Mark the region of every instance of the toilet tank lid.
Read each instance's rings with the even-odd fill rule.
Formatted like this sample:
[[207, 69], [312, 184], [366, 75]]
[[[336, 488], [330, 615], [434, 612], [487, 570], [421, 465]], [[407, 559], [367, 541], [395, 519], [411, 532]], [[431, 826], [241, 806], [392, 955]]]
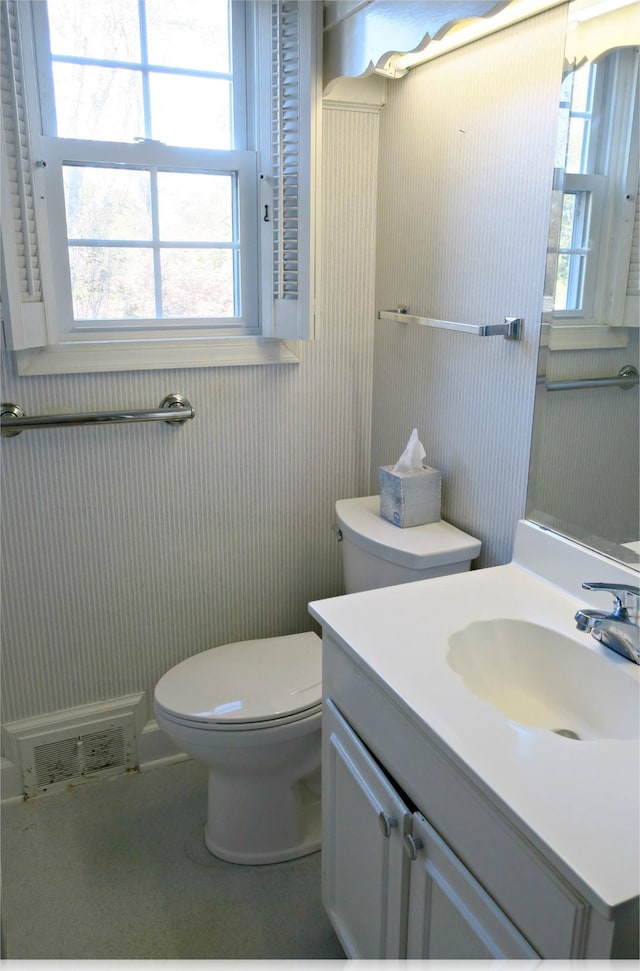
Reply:
[[342, 500], [336, 502], [337, 523], [345, 537], [362, 549], [398, 565], [416, 569], [438, 567], [474, 559], [480, 553], [481, 542], [443, 520], [419, 526], [402, 528], [382, 518], [379, 513], [380, 503], [378, 495]]
[[299, 634], [266, 638], [225, 644], [191, 656], [168, 671], [155, 686], [154, 700], [164, 711], [194, 722], [228, 724], [265, 721], [315, 708], [321, 703], [322, 689], [321, 660], [321, 639], [312, 631]]

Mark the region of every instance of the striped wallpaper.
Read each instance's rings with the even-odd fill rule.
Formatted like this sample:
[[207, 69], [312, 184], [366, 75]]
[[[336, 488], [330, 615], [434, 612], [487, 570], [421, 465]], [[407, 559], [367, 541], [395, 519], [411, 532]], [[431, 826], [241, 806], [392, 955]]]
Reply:
[[[560, 7], [417, 69], [390, 87], [382, 112], [325, 107], [323, 132], [322, 279], [320, 338], [299, 346], [300, 365], [16, 378], [9, 358], [3, 361], [3, 399], [18, 402], [29, 412], [155, 407], [169, 391], [186, 394], [198, 415], [184, 426], [140, 425], [36, 431], [2, 442], [3, 722], [142, 691], [150, 698], [157, 678], [185, 656], [228, 641], [310, 629], [307, 601], [341, 592], [340, 552], [331, 531], [335, 499], [377, 491], [377, 468], [398, 458], [413, 427], [418, 427], [430, 463], [443, 471], [443, 516], [483, 540], [482, 566], [509, 561], [516, 521], [524, 516], [564, 22]], [[506, 314], [525, 317], [524, 340], [519, 343], [375, 321], [376, 310], [401, 303], [417, 314], [478, 323], [501, 321]]]
[[[537, 387], [527, 506], [527, 517], [553, 526], [585, 542], [595, 542], [598, 549], [608, 549], [611, 541], [618, 544], [636, 542], [640, 537], [640, 485], [639, 388], [622, 390], [616, 387], [602, 387], [564, 392], [547, 392], [542, 385]], [[588, 377], [616, 375], [621, 367], [631, 364], [640, 369], [638, 328], [628, 332], [628, 346], [620, 349], [543, 352], [544, 370], [550, 381]]]
[[331, 531], [335, 499], [366, 493], [369, 470], [378, 112], [328, 110], [324, 110], [323, 289], [321, 334], [316, 342], [299, 344], [300, 364], [292, 365], [17, 378], [8, 355], [3, 355], [3, 400], [20, 403], [29, 415], [59, 410], [82, 411], [156, 407], [168, 392], [184, 393], [197, 411], [196, 419], [181, 426], [151, 424], [36, 430], [2, 442], [2, 718], [5, 722], [140, 691], [150, 700], [155, 682], [171, 666], [194, 653], [225, 642], [311, 629], [307, 601], [341, 592], [340, 552]]
[[524, 336], [521, 343], [380, 321], [376, 325], [373, 397], [371, 482], [375, 484], [378, 466], [396, 462], [413, 427], [417, 427], [431, 465], [443, 471], [443, 517], [482, 540], [481, 567], [509, 561], [517, 519], [524, 515], [549, 212], [566, 10], [558, 8], [419, 67], [390, 89], [389, 103], [381, 115], [376, 308], [380, 309], [405, 304], [417, 315], [477, 324], [498, 323], [506, 316], [524, 317]]

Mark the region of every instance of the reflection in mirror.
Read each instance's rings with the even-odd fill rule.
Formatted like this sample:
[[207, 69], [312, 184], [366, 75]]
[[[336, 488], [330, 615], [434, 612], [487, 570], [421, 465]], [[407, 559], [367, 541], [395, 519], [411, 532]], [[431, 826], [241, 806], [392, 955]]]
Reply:
[[562, 182], [560, 224], [553, 306], [553, 323], [581, 323], [619, 325], [624, 322], [627, 282], [631, 250], [638, 167], [637, 131], [637, 105], [630, 96], [637, 78], [639, 52], [633, 47], [610, 52], [597, 62], [586, 62], [567, 73], [562, 88], [561, 109], [564, 114], [562, 140], [566, 148]]
[[631, 566], [640, 569], [640, 484], [638, 372], [640, 234], [638, 212], [638, 175], [639, 167], [638, 90], [640, 22], [636, 5], [617, 0], [606, 6], [617, 8], [604, 14], [591, 0], [576, 0], [570, 4], [564, 74], [561, 85], [558, 140], [552, 200], [526, 517]]

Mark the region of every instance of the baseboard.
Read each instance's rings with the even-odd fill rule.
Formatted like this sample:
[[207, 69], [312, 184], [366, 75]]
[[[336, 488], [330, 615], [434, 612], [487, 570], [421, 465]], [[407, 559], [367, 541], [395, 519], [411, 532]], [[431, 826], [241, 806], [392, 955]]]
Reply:
[[0, 800], [4, 802], [18, 798], [23, 799], [23, 792], [22, 775], [19, 767], [8, 759], [4, 757], [0, 761]]
[[140, 771], [146, 771], [161, 765], [185, 760], [191, 757], [181, 751], [168, 737], [165, 733], [161, 731], [155, 720], [147, 722], [138, 738], [138, 762]]
[[[190, 757], [178, 749], [175, 745], [159, 728], [156, 722], [153, 720], [146, 723], [137, 738], [138, 770], [142, 772], [151, 770], [160, 766], [186, 760]], [[8, 758], [4, 757], [0, 759], [0, 801], [4, 802], [24, 798], [24, 793], [21, 769]], [[91, 779], [92, 784], [100, 780]]]

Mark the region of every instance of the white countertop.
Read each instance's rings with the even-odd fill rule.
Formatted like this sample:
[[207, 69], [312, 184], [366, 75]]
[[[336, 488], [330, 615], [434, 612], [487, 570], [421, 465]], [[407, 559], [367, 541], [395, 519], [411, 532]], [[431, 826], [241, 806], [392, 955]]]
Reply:
[[[380, 679], [409, 716], [428, 726], [434, 736], [442, 741], [462, 768], [468, 768], [511, 814], [522, 822], [545, 848], [589, 889], [607, 912], [640, 894], [640, 744], [636, 739], [573, 741], [544, 730], [519, 725], [468, 690], [446, 661], [449, 635], [475, 621], [509, 617], [547, 626], [578, 642], [585, 650], [599, 653], [640, 686], [640, 667], [599, 645], [593, 638], [575, 629], [574, 614], [580, 606], [603, 603], [602, 594], [571, 593], [543, 579], [515, 560], [508, 565], [318, 601], [308, 605], [312, 615], [331, 631], [350, 655], [371, 670], [373, 681]], [[586, 580], [619, 580], [601, 557], [582, 563], [580, 552], [576, 571], [568, 564], [566, 587], [574, 587], [573, 571]], [[559, 554], [553, 553], [554, 565], [558, 569]]]

